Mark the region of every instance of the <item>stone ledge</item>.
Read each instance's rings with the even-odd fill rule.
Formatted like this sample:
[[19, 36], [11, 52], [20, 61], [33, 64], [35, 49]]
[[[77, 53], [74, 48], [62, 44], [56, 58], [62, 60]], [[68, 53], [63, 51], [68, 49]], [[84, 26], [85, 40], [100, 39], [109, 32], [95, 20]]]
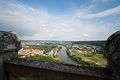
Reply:
[[40, 69], [54, 71], [65, 73], [77, 75], [89, 76], [98, 78], [102, 78], [106, 80], [109, 79], [107, 80], [112, 80], [112, 74], [110, 70], [106, 68], [98, 68], [86, 67], [73, 65], [60, 63], [56, 63], [43, 61], [40, 61], [36, 60], [38, 61], [32, 60], [28, 60], [30, 61], [23, 59], [19, 59], [19, 58], [17, 59], [9, 60], [4, 63], [7, 64], [20, 66], [22, 66], [34, 68], [38, 68], [38, 70]]

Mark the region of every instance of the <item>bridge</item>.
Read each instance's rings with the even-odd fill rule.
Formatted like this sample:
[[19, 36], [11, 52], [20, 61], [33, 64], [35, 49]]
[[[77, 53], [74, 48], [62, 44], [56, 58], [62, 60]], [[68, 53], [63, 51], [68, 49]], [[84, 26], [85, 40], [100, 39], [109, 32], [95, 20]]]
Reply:
[[120, 31], [118, 31], [114, 33], [107, 39], [105, 49], [105, 54], [104, 54], [108, 61], [108, 66], [107, 64], [106, 68], [94, 67], [87, 67], [75, 65], [60, 63], [46, 62], [48, 61], [33, 60], [19, 59], [17, 53], [19, 52], [17, 51], [21, 49], [21, 42], [18, 36], [14, 32], [10, 32], [0, 31], [0, 80], [120, 80]]

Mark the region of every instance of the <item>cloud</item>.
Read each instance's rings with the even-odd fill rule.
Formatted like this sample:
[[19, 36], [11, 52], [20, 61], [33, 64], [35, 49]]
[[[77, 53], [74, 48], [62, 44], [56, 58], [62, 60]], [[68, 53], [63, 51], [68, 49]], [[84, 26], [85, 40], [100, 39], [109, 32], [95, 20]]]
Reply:
[[[0, 20], [1, 28], [3, 24], [4, 28], [2, 28], [3, 30], [7, 28], [7, 27], [10, 28], [6, 30], [16, 30], [14, 31], [18, 30], [17, 31], [19, 30], [19, 32], [29, 33], [31, 35], [34, 33], [36, 33], [43, 30], [41, 30], [41, 29], [46, 18], [48, 17], [47, 12], [47, 11], [42, 10], [38, 10], [33, 8], [29, 6], [19, 4], [7, 3], [0, 3], [2, 4], [0, 10]], [[6, 6], [7, 4], [7, 8]], [[42, 19], [39, 19], [40, 18]]]
[[96, 13], [88, 12], [91, 10], [87, 9], [83, 11], [83, 10], [80, 12], [75, 13], [76, 15], [79, 19], [87, 19], [100, 18], [114, 15], [120, 15], [120, 6], [116, 6], [118, 7], [111, 8], [101, 12]]
[[104, 17], [108, 16], [119, 15], [120, 9], [120, 7], [119, 6], [114, 8], [109, 9], [102, 12], [96, 13], [92, 12], [91, 8], [87, 8], [77, 9], [74, 10], [70, 13], [74, 13], [74, 11], [76, 11], [75, 14], [70, 14], [54, 15], [46, 9], [40, 8], [33, 8], [32, 6], [21, 4], [2, 1], [2, 3], [0, 3], [0, 30], [15, 31], [20, 35], [22, 39], [46, 40], [95, 40], [104, 39], [112, 33], [117, 30], [120, 29], [120, 27], [116, 28], [113, 24], [114, 23], [118, 25], [120, 25], [119, 22], [120, 20], [116, 19], [119, 21], [113, 20], [110, 24], [109, 22], [107, 23], [102, 20], [103, 22], [100, 24], [93, 22], [95, 21], [91, 22], [90, 23], [91, 19]]
[[106, 3], [112, 0], [90, 0], [94, 3], [97, 2]]
[[88, 34], [84, 33], [83, 36], [87, 38], [90, 37]]
[[105, 3], [111, 0], [100, 0], [103, 2], [101, 3]]

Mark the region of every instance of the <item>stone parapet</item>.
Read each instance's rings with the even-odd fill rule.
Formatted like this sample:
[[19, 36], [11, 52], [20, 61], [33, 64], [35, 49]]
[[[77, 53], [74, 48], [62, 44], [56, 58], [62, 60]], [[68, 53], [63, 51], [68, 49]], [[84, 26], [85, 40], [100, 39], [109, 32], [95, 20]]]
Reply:
[[15, 34], [17, 33], [12, 32], [0, 31], [0, 80], [7, 80], [7, 78], [6, 74], [4, 70], [5, 70], [4, 67], [4, 66], [3, 62], [9, 59], [9, 61], [12, 57], [13, 58], [17, 57], [18, 50], [22, 49], [21, 48], [21, 46], [20, 42], [21, 42], [17, 35]]
[[107, 58], [108, 62], [108, 66], [113, 72], [114, 80], [120, 80], [120, 31], [118, 31], [114, 33], [107, 39], [105, 47], [105, 55]]
[[20, 50], [21, 46], [20, 42], [21, 44], [21, 42], [19, 38], [18, 37], [15, 32], [10, 32], [0, 31], [0, 55], [3, 51], [4, 52], [16, 51]]

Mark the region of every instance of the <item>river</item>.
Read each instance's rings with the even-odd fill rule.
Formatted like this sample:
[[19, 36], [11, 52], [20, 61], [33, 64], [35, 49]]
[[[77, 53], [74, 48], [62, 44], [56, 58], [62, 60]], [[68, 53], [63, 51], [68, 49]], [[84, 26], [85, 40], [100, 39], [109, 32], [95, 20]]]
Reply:
[[64, 62], [65, 63], [77, 65], [78, 63], [72, 60], [67, 54], [66, 49], [67, 51], [66, 47], [62, 46], [62, 47], [58, 53], [58, 56], [60, 60], [60, 62]]

